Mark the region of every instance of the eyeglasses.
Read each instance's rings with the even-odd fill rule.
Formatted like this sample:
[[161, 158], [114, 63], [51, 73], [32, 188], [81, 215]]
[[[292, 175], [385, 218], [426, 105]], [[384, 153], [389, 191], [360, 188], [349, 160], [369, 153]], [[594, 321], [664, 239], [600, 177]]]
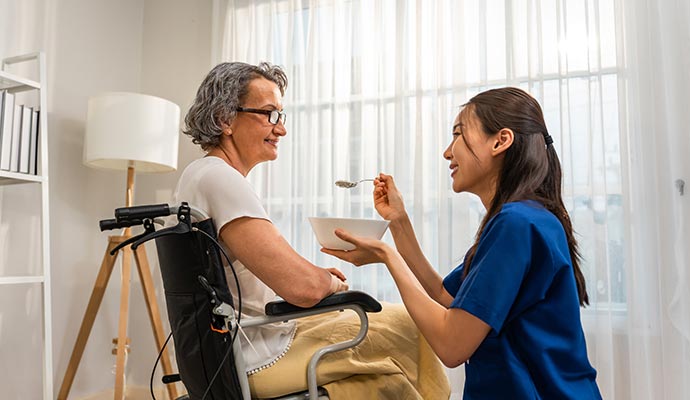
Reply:
[[269, 110], [257, 109], [251, 108], [237, 107], [236, 111], [267, 115], [269, 123], [276, 125], [279, 121], [285, 124], [286, 119], [286, 115], [284, 112], [276, 110]]

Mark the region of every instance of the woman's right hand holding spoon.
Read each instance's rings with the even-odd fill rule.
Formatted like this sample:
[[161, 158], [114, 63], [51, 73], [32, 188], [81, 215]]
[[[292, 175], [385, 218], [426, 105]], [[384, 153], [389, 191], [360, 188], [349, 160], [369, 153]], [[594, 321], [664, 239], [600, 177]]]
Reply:
[[397, 188], [391, 175], [380, 173], [378, 177], [374, 179], [374, 190], [373, 195], [375, 208], [381, 217], [390, 221], [394, 221], [405, 216], [406, 214], [402, 196]]

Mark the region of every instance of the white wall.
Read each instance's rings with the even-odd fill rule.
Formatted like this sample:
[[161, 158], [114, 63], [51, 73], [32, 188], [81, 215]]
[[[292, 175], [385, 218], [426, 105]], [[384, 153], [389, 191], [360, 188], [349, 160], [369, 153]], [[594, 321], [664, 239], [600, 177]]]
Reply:
[[[99, 233], [97, 221], [112, 216], [113, 209], [124, 204], [125, 173], [90, 170], [81, 164], [87, 99], [97, 93], [110, 90], [140, 92], [164, 97], [180, 105], [184, 116], [198, 84], [210, 67], [211, 1], [159, 0], [0, 0], [0, 58], [43, 49], [46, 53], [48, 66], [48, 105], [50, 190], [54, 372], [54, 393], [59, 389], [88, 299], [105, 250], [108, 233]], [[73, 385], [70, 398], [78, 398], [113, 388], [115, 358], [111, 353], [111, 339], [116, 336], [119, 298], [119, 274], [117, 269], [112, 276]], [[153, 338], [138, 278], [134, 272], [132, 279], [130, 333], [132, 351], [128, 359], [127, 382], [128, 386], [147, 385], [151, 367], [156, 355]], [[137, 176], [135, 203], [166, 201], [180, 172], [163, 175]], [[179, 170], [200, 154], [187, 138], [181, 138]], [[0, 370], [11, 369], [14, 361], [26, 356], [27, 349], [18, 348], [10, 350], [8, 359], [0, 360]], [[8, 215], [9, 197], [2, 192], [15, 189], [0, 188], [0, 208]], [[37, 383], [34, 388], [26, 388], [23, 398], [40, 398], [40, 388]], [[154, 273], [159, 301], [163, 301], [159, 274]], [[31, 372], [35, 383], [40, 382], [41, 372], [38, 368]], [[7, 314], [5, 308], [0, 308], [0, 316]], [[156, 256], [149, 250], [151, 262]]]
[[[145, 9], [143, 43], [144, 51], [142, 58], [142, 85], [141, 90], [145, 93], [169, 99], [181, 107], [182, 121], [196, 94], [197, 88], [212, 66], [211, 57], [211, 39], [212, 0], [198, 1], [174, 0], [147, 0]], [[174, 188], [180, 173], [188, 163], [204, 154], [192, 143], [190, 137], [180, 134], [178, 172], [161, 175], [143, 175], [139, 177], [140, 194], [166, 201], [165, 190]]]
[[[53, 329], [55, 394], [59, 389], [84, 311], [94, 283], [107, 242], [107, 236], [98, 230], [97, 221], [112, 215], [112, 209], [124, 203], [125, 177], [123, 173], [92, 170], [81, 165], [87, 100], [89, 96], [108, 90], [138, 91], [140, 85], [141, 37], [144, 5], [138, 0], [104, 1], [56, 0], [49, 31], [53, 34], [45, 49], [49, 67], [49, 110], [51, 202], [51, 254], [53, 281]], [[114, 358], [110, 353], [112, 348], [111, 339], [117, 336], [119, 274], [115, 271], [112, 277], [92, 331], [71, 392], [73, 398], [112, 386]]]
[[[181, 119], [183, 119], [196, 93], [197, 87], [211, 67], [211, 0], [200, 1], [178, 0], [147, 0], [145, 4], [143, 31], [143, 45], [141, 79], [141, 92], [165, 98], [179, 105], [181, 109]], [[132, 332], [131, 336], [140, 350], [131, 354], [129, 380], [136, 385], [148, 385], [151, 368], [157, 354], [138, 278], [133, 280], [132, 309], [138, 312], [132, 314], [130, 320], [138, 325], [137, 330]], [[141, 175], [137, 176], [135, 202], [141, 204], [157, 202], [168, 202], [181, 172], [188, 163], [201, 156], [200, 152], [187, 136], [180, 134], [178, 169], [175, 173]], [[159, 305], [164, 309], [164, 301], [154, 247], [147, 247], [157, 289]], [[163, 310], [162, 315], [168, 333], [166, 315]]]

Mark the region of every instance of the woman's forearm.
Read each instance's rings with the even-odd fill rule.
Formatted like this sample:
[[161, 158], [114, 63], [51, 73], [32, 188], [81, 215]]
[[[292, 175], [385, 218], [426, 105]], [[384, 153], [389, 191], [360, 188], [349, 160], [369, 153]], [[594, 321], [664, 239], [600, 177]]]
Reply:
[[449, 309], [435, 301], [427, 294], [405, 263], [401, 255], [389, 247], [386, 251], [385, 263], [397, 286], [406, 309], [422, 334], [443, 363], [451, 369], [465, 362], [475, 351], [490, 331], [490, 327], [481, 320], [463, 310], [453, 308]]
[[409, 218], [406, 214], [405, 216], [391, 222], [389, 227], [397, 249], [399, 253], [403, 258], [405, 262], [424, 289], [436, 302], [447, 307], [452, 299], [447, 293], [443, 286], [441, 277], [432, 266], [424, 255], [415, 234], [414, 229]]

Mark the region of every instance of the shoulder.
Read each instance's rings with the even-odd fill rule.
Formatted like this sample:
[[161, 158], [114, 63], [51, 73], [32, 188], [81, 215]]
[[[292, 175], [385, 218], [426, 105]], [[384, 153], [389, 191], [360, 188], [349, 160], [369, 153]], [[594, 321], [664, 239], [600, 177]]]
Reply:
[[485, 229], [486, 235], [482, 234], [482, 240], [487, 241], [499, 240], [508, 241], [521, 241], [525, 249], [529, 247], [534, 254], [550, 255], [552, 257], [564, 260], [569, 264], [569, 247], [565, 231], [561, 223], [556, 216], [537, 201], [528, 200], [506, 203], [501, 210], [487, 225]]
[[241, 217], [246, 217], [270, 220], [256, 192], [251, 184], [241, 173], [221, 159], [216, 157], [205, 157], [188, 164], [179, 181], [175, 197], [177, 201], [185, 201], [206, 211], [208, 215], [212, 217], [218, 229], [222, 228], [225, 224]]
[[186, 201], [196, 205], [211, 208], [223, 207], [234, 204], [261, 203], [259, 198], [250, 182], [238, 171], [221, 159], [216, 157], [206, 157], [194, 161], [186, 167], [178, 182], [176, 193], [176, 199]]
[[196, 160], [189, 164], [185, 170], [185, 174], [189, 173], [206, 179], [211, 179], [215, 180], [219, 178], [229, 179], [240, 182], [241, 181], [246, 181], [246, 178], [234, 168], [218, 157], [208, 156], [200, 159]]
[[191, 188], [195, 189], [202, 188], [209, 188], [228, 187], [237, 190], [254, 192], [253, 188], [250, 183], [241, 173], [218, 157], [204, 157], [190, 163], [185, 169], [180, 178], [179, 185], [185, 188]]
[[492, 240], [504, 238], [511, 240], [519, 239], [531, 241], [535, 239], [540, 242], [546, 241], [549, 242], [555, 240], [559, 242], [566, 240], [563, 228], [559, 220], [548, 210], [541, 203], [531, 200], [527, 200], [507, 203], [503, 205], [501, 210], [493, 217], [489, 221], [483, 231], [480, 241]]
[[532, 229], [537, 231], [550, 230], [556, 228], [561, 228], [560, 221], [548, 210], [540, 202], [529, 200], [512, 202], [504, 204], [501, 210], [491, 219], [487, 225], [487, 229], [494, 225], [500, 225], [517, 230]]

